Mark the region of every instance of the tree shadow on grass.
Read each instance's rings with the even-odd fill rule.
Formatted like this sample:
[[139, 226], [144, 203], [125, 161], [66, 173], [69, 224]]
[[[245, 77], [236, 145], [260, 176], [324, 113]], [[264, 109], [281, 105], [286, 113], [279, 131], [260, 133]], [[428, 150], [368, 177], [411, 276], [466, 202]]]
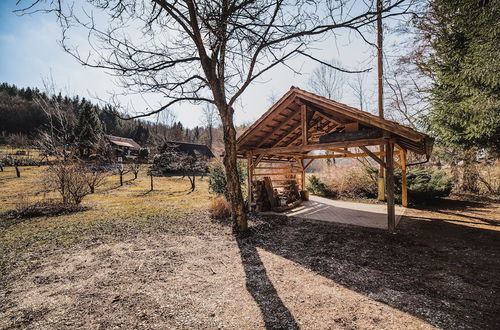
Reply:
[[[452, 223], [442, 219], [405, 217], [401, 221], [396, 236], [383, 230], [345, 225], [316, 223], [301, 219], [289, 219], [281, 217], [261, 217], [265, 222], [254, 227], [255, 234], [248, 238], [245, 245], [239, 242], [244, 264], [262, 265], [261, 260], [254, 261], [255, 248], [260, 248], [290, 260], [352, 290], [417, 317], [435, 326], [453, 329], [458, 328], [498, 329], [500, 324], [500, 302], [497, 298], [500, 293], [500, 231], [477, 228]], [[267, 319], [272, 319], [271, 313], [279, 313], [280, 306], [264, 311], [266, 305], [260, 301], [267, 299], [266, 292], [273, 298], [275, 292], [270, 288], [261, 292], [255, 286], [249, 286]], [[260, 270], [246, 265], [247, 278], [263, 276]], [[262, 287], [271, 285], [263, 281]]]
[[264, 265], [253, 242], [246, 239], [241, 235], [237, 235], [236, 239], [238, 244], [246, 278], [246, 288], [260, 308], [265, 323], [266, 329], [300, 329], [291, 313], [282, 301], [268, 276]]

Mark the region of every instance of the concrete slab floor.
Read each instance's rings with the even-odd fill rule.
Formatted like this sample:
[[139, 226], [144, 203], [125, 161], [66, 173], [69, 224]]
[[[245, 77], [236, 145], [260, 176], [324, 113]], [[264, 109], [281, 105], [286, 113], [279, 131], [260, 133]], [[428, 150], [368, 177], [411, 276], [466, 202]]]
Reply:
[[[283, 213], [282, 214], [292, 217], [310, 219], [325, 222], [341, 223], [376, 228], [387, 229], [387, 208], [386, 204], [373, 204], [333, 200], [317, 196], [310, 196], [310, 200], [304, 202], [298, 207]], [[395, 208], [396, 216], [396, 226], [407, 209], [396, 204]]]

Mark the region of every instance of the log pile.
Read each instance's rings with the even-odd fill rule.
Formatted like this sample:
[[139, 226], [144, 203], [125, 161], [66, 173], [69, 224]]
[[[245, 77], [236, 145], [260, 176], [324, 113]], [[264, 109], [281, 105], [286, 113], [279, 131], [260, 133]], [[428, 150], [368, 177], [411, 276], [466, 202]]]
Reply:
[[295, 178], [291, 178], [280, 185], [279, 188], [274, 188], [270, 177], [264, 177], [263, 180], [257, 180], [252, 182], [252, 189], [255, 202], [255, 207], [257, 212], [266, 211], [273, 211], [282, 212], [298, 206], [301, 201], [298, 184]]

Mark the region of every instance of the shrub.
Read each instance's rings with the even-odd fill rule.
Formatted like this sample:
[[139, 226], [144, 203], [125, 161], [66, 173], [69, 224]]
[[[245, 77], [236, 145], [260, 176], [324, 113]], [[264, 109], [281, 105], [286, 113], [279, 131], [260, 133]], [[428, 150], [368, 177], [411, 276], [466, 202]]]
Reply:
[[[209, 165], [209, 190], [213, 193], [223, 195], [228, 199], [230, 198], [226, 177], [224, 165], [221, 161], [216, 161]], [[247, 173], [239, 160], [237, 166], [239, 175], [240, 185], [243, 186], [245, 182]]]
[[309, 182], [309, 183], [306, 187], [306, 189], [316, 195], [327, 197], [335, 198], [338, 194], [337, 191], [331, 189], [323, 182], [322, 182], [320, 178], [314, 175], [313, 175], [308, 178]]
[[151, 151], [147, 148], [142, 148], [139, 150], [138, 157], [139, 159], [144, 160], [148, 159], [150, 152]]
[[78, 205], [74, 204], [70, 204], [59, 202], [52, 200], [37, 201], [35, 202], [30, 201], [26, 195], [19, 195], [17, 200], [15, 204], [15, 209], [7, 213], [8, 216], [19, 219], [24, 218], [30, 218], [44, 216], [54, 216], [76, 212], [82, 211], [86, 209], [85, 207]]
[[353, 167], [351, 168], [347, 168], [342, 171], [337, 170], [338, 174], [331, 182], [330, 187], [338, 193], [338, 197], [351, 199], [362, 198], [375, 198], [377, 195], [377, 182], [373, 179], [377, 176], [373, 172], [373, 168], [369, 167]]
[[64, 161], [60, 161], [52, 164], [48, 167], [46, 180], [43, 181], [48, 189], [57, 190], [61, 195], [63, 204], [71, 203], [76, 205], [80, 204], [84, 197], [90, 193], [90, 191], [86, 175], [84, 175], [85, 169], [80, 163]]
[[224, 195], [219, 195], [217, 196], [211, 200], [210, 210], [210, 214], [212, 218], [220, 219], [229, 218], [231, 215], [231, 206]]
[[[417, 204], [431, 199], [448, 196], [451, 192], [453, 187], [453, 181], [452, 176], [447, 174], [445, 171], [425, 167], [412, 169], [407, 172], [407, 181], [409, 202], [413, 204]], [[395, 169], [396, 199], [401, 200], [401, 169]]]

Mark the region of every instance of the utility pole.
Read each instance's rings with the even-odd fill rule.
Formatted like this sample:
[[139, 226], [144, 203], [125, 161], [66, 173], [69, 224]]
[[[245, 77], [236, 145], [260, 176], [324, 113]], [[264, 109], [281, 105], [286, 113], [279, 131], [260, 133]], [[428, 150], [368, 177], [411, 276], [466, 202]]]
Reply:
[[[377, 0], [377, 12], [378, 10], [376, 25], [377, 23], [377, 58], [378, 80], [378, 109], [379, 117], [383, 119], [384, 118], [383, 95], [383, 51], [382, 53], [383, 45], [383, 36], [382, 17], [382, 13], [383, 5], [382, 0]], [[382, 201], [385, 200], [384, 168], [381, 164], [379, 168], [378, 187], [378, 199]], [[379, 146], [379, 151], [384, 153], [384, 146], [383, 144]]]

